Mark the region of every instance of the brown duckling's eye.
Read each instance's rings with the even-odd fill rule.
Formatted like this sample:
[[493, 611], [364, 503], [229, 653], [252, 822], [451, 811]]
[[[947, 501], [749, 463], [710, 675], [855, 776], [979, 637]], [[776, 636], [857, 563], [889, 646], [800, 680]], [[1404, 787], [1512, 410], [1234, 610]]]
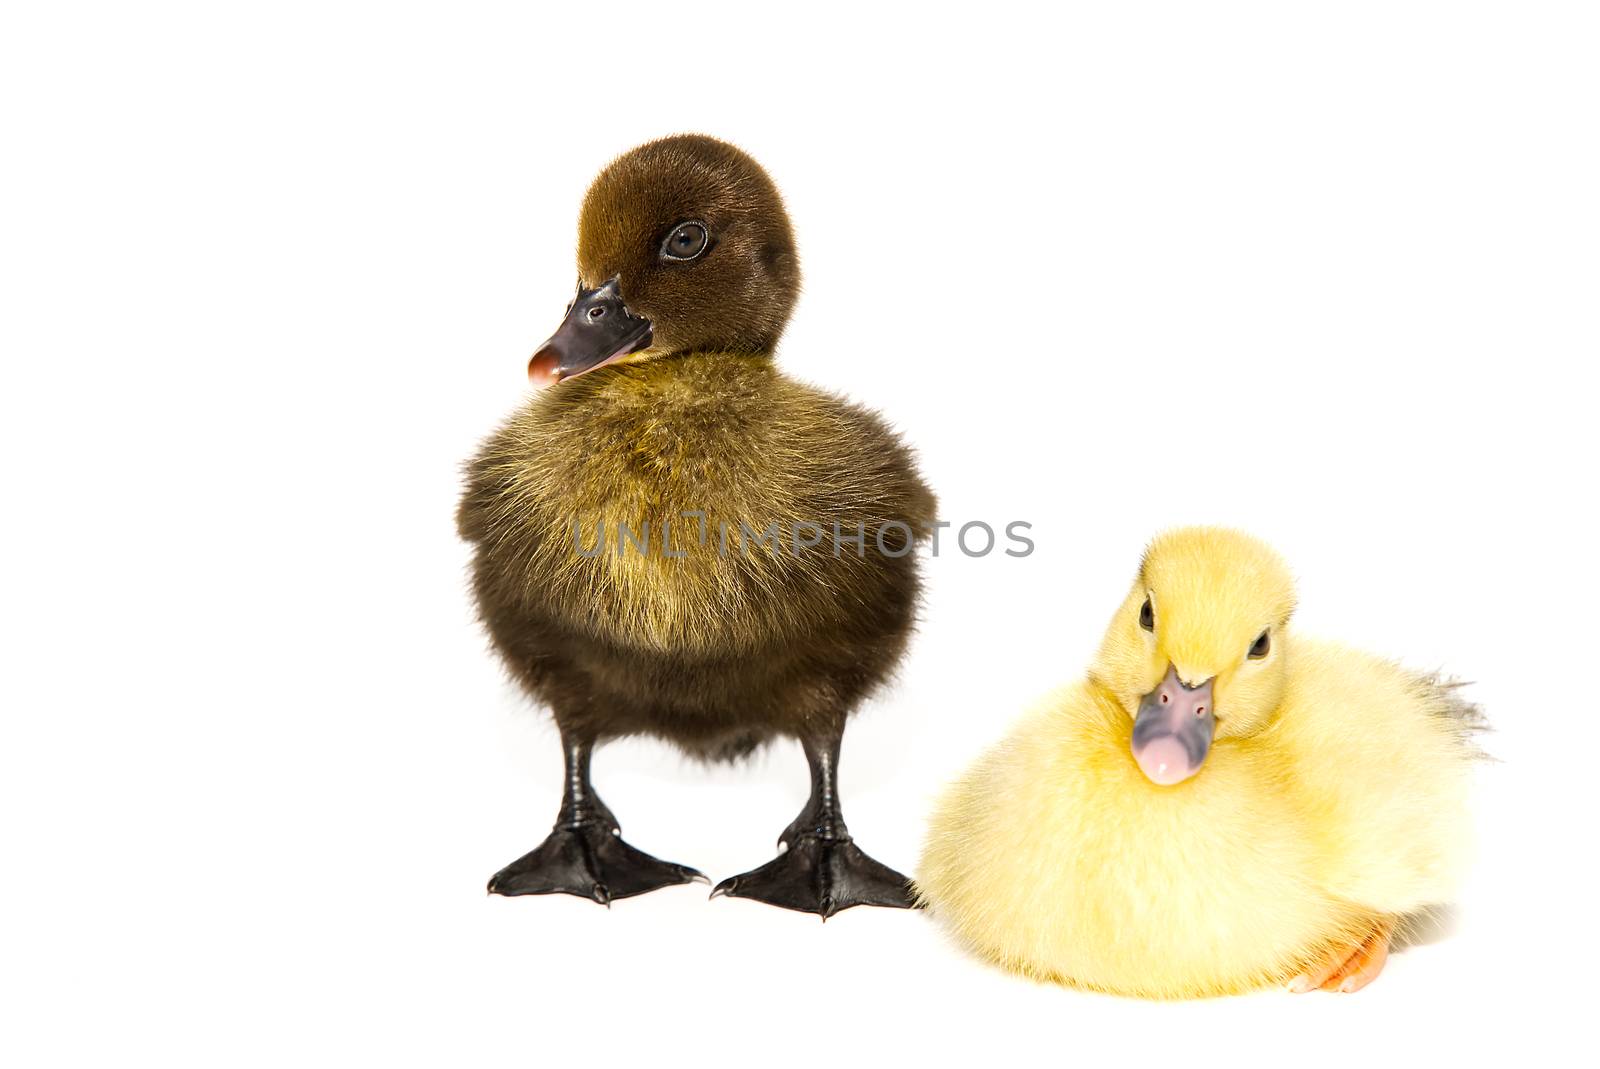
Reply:
[[1154, 621], [1153, 608], [1151, 600], [1148, 596], [1142, 604], [1139, 615], [1139, 623], [1141, 627], [1147, 631], [1153, 632], [1154, 628]]
[[1270, 650], [1270, 631], [1264, 630], [1253, 643], [1248, 652], [1248, 658], [1253, 659], [1264, 659]]
[[663, 242], [661, 250], [662, 257], [668, 260], [682, 262], [696, 259], [706, 251], [709, 243], [709, 235], [705, 225], [691, 221], [678, 224]]

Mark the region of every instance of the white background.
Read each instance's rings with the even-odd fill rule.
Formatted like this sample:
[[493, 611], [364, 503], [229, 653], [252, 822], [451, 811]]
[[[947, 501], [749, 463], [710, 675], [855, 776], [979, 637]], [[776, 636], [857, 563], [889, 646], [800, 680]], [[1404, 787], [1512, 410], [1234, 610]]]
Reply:
[[[767, 7], [274, 5], [9, 6], [0, 29], [4, 346], [3, 923], [1, 1052], [8, 1064], [618, 1065], [963, 1062], [1274, 1064], [1468, 1060], [1587, 1048], [1594, 969], [1595, 686], [1594, 372], [1600, 239], [1595, 16], [1583, 4], [1098, 5], [1049, 11], [986, 2], [973, 14]], [[685, 129], [744, 145], [780, 182], [799, 236], [807, 287], [779, 356], [788, 372], [883, 410], [917, 447], [946, 519], [1033, 522], [1035, 556], [928, 560], [925, 622], [896, 685], [856, 719], [843, 749], [846, 813], [861, 845], [890, 864], [914, 867], [930, 799], [1037, 695], [1082, 673], [1151, 533], [1181, 521], [1225, 521], [1268, 537], [1302, 576], [1300, 627], [1468, 677], [1498, 726], [1481, 796], [1481, 858], [1451, 939], [1402, 954], [1367, 992], [1155, 1005], [1032, 985], [965, 960], [923, 915], [858, 908], [829, 922], [678, 887], [603, 909], [575, 898], [486, 898], [484, 879], [544, 836], [559, 796], [555, 732], [505, 680], [473, 618], [452, 519], [460, 462], [523, 397], [526, 355], [552, 330], [572, 289], [575, 211], [594, 171], [633, 143]], [[633, 844], [722, 878], [765, 861], [807, 790], [799, 749], [784, 743], [746, 767], [702, 770], [656, 743], [605, 748], [595, 776]]]

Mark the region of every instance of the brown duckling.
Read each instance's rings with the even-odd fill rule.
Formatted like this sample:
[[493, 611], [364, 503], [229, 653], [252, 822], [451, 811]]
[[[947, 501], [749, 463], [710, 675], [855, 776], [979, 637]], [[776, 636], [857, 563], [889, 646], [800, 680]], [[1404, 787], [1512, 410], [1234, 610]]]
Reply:
[[842, 816], [835, 778], [845, 720], [891, 673], [906, 647], [920, 590], [913, 545], [933, 520], [934, 502], [907, 449], [874, 413], [781, 375], [772, 354], [798, 294], [799, 270], [790, 224], [775, 185], [755, 161], [734, 146], [703, 136], [673, 136], [637, 147], [608, 165], [585, 196], [579, 223], [577, 294], [556, 334], [529, 361], [535, 395], [487, 440], [471, 464], [457, 520], [462, 537], [474, 544], [473, 580], [480, 613], [498, 653], [526, 692], [553, 713], [565, 750], [566, 784], [556, 824], [545, 842], [492, 877], [488, 890], [501, 895], [568, 893], [608, 901], [704, 877], [692, 868], [658, 860], [621, 840], [617, 821], [589, 783], [590, 752], [608, 739], [641, 734], [660, 738], [703, 760], [733, 760], [780, 735], [799, 739], [811, 767], [811, 798], [780, 838], [782, 853], [763, 867], [725, 880], [713, 891], [827, 916], [856, 904], [911, 906], [908, 880], [855, 847]]

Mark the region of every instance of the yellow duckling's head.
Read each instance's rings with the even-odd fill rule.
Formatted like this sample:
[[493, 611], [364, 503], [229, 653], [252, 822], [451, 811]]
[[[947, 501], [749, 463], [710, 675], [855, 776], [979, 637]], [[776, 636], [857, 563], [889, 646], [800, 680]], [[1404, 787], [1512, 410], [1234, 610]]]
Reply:
[[544, 387], [612, 363], [701, 351], [765, 353], [772, 351], [798, 296], [800, 275], [791, 226], [775, 184], [751, 157], [730, 144], [702, 135], [680, 135], [649, 142], [622, 155], [605, 168], [587, 191], [580, 217], [578, 248], [578, 291], [560, 327], [529, 362], [529, 378], [536, 387]]
[[1130, 747], [1140, 767], [1153, 782], [1163, 785], [1177, 784], [1199, 772], [1215, 741], [1246, 737], [1266, 727], [1283, 696], [1288, 638], [1285, 628], [1296, 604], [1293, 583], [1285, 564], [1271, 548], [1253, 537], [1226, 528], [1190, 527], [1164, 532], [1149, 545], [1129, 595], [1113, 618], [1090, 675], [1113, 694], [1130, 716]]

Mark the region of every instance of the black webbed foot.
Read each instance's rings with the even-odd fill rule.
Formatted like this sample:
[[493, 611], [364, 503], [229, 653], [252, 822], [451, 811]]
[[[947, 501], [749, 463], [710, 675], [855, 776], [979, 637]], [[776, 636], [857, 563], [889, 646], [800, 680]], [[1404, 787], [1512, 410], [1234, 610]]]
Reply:
[[861, 904], [912, 909], [918, 905], [910, 882], [904, 875], [873, 859], [854, 845], [841, 813], [834, 779], [843, 727], [842, 720], [829, 731], [800, 739], [811, 771], [811, 795], [798, 816], [778, 838], [782, 854], [755, 870], [721, 881], [711, 895], [750, 898], [783, 908], [819, 914], [823, 920], [842, 910]]
[[540, 846], [495, 874], [488, 883], [488, 893], [508, 896], [565, 893], [589, 898], [602, 904], [669, 886], [697, 881], [710, 883], [702, 873], [686, 866], [660, 860], [625, 843], [613, 822], [594, 820], [579, 824], [558, 824]]
[[836, 913], [860, 904], [913, 909], [916, 900], [908, 878], [865, 854], [848, 838], [825, 838], [808, 835], [790, 839], [788, 849], [773, 860], [755, 870], [721, 881], [711, 895], [750, 898], [787, 909], [818, 914], [825, 920]]
[[782, 854], [755, 870], [721, 881], [711, 895], [750, 898], [783, 908], [819, 914], [824, 921], [839, 911], [863, 904], [899, 908], [916, 908], [917, 901], [909, 879], [855, 847], [842, 816], [834, 781], [842, 733], [842, 722], [831, 731], [800, 739], [811, 771], [811, 795], [798, 816], [778, 838]]
[[509, 896], [564, 893], [588, 898], [607, 906], [613, 900], [642, 894], [662, 887], [698, 881], [710, 882], [701, 872], [683, 865], [662, 861], [631, 846], [622, 839], [616, 818], [594, 791], [589, 776], [592, 742], [587, 739], [563, 734], [567, 781], [557, 822], [543, 844], [496, 873], [488, 882], [488, 893]]

